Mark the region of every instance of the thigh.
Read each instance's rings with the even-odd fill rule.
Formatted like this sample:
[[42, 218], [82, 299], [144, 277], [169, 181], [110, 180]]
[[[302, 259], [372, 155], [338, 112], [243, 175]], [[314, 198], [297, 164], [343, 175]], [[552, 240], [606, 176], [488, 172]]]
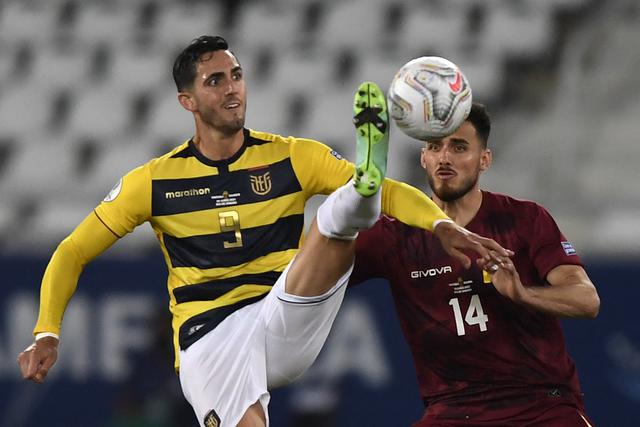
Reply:
[[303, 297], [286, 293], [285, 284], [289, 267], [282, 274], [265, 300], [267, 380], [269, 389], [290, 383], [301, 375], [310, 367], [317, 357], [325, 342], [343, 300], [352, 265], [344, 275], [324, 294], [312, 297]]
[[[235, 311], [215, 328], [185, 350], [180, 351], [180, 381], [184, 395], [192, 406], [201, 426], [216, 425], [215, 421], [224, 426], [236, 425], [248, 408], [259, 400], [266, 415], [269, 398], [266, 379], [265, 338], [264, 322], [262, 318], [263, 300]], [[208, 418], [215, 422], [207, 424]]]

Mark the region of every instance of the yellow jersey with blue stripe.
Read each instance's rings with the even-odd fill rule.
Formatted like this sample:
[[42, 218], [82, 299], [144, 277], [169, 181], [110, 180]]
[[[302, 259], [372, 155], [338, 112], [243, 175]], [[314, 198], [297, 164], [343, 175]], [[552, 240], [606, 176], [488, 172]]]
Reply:
[[110, 196], [94, 210], [100, 220], [120, 238], [145, 221], [149, 221], [160, 243], [169, 272], [168, 283], [176, 347], [184, 349], [213, 328], [230, 313], [265, 296], [296, 252], [302, 242], [303, 236], [305, 201], [314, 194], [327, 194], [347, 182], [353, 172], [353, 166], [325, 146], [315, 141], [245, 130], [245, 140], [241, 149], [231, 158], [219, 161], [210, 160], [199, 153], [192, 141], [188, 141], [162, 157], [154, 159], [124, 176], [119, 184], [119, 194]]
[[[168, 289], [172, 314], [177, 367], [179, 349], [185, 349], [215, 327], [231, 313], [266, 296], [303, 241], [304, 207], [307, 200], [315, 194], [328, 194], [347, 182], [353, 174], [354, 166], [328, 147], [314, 140], [283, 136], [244, 129], [244, 142], [240, 150], [229, 159], [213, 161], [203, 156], [190, 139], [165, 155], [150, 161], [125, 175], [95, 211], [95, 221], [88, 217], [61, 245], [52, 258], [43, 279], [40, 313], [34, 333], [46, 331], [59, 333], [63, 313], [84, 265], [114, 242], [110, 232], [94, 238], [93, 224], [101, 222], [117, 237], [122, 237], [144, 222], [150, 222], [160, 244], [168, 269]], [[386, 178], [382, 187], [382, 212], [412, 226], [431, 230], [435, 220], [448, 218], [429, 198], [415, 188]]]

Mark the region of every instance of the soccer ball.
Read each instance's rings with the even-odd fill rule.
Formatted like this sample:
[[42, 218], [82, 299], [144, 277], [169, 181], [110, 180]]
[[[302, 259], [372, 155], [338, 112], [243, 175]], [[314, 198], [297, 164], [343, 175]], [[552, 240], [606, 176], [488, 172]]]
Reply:
[[463, 124], [469, 113], [472, 103], [472, 92], [469, 82], [457, 65], [446, 59], [434, 56], [427, 56], [414, 59], [405, 64], [395, 75], [391, 83], [388, 93], [388, 100], [390, 107], [390, 114], [401, 131], [413, 138], [423, 141], [430, 138], [441, 138], [452, 134]]

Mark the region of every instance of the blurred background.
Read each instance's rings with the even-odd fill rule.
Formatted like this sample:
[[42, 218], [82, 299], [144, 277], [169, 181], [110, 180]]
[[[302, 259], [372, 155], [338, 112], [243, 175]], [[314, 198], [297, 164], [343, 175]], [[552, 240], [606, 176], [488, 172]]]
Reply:
[[[149, 226], [145, 225], [121, 241], [87, 269], [64, 320], [61, 358], [49, 382], [41, 387], [20, 382], [15, 357], [29, 343], [37, 312], [39, 282], [52, 250], [98, 204], [122, 174], [190, 138], [193, 118], [178, 105], [170, 70], [175, 56], [192, 39], [205, 33], [225, 36], [243, 66], [249, 89], [247, 128], [320, 140], [352, 159], [351, 96], [361, 80], [373, 80], [386, 88], [397, 68], [422, 54], [443, 56], [458, 64], [470, 80], [475, 99], [488, 105], [495, 124], [490, 142], [495, 165], [481, 177], [485, 188], [537, 201], [549, 209], [585, 261], [603, 300], [601, 314], [595, 321], [566, 321], [567, 340], [581, 376], [588, 412], [598, 426], [640, 426], [640, 323], [635, 316], [640, 298], [640, 71], [640, 3], [636, 0], [275, 0], [180, 1], [151, 0], [0, 0], [0, 261], [3, 295], [0, 314], [0, 427], [49, 426], [165, 427], [197, 425], [189, 407], [185, 405], [171, 366], [165, 268]], [[316, 365], [299, 383], [272, 394], [271, 417], [275, 426], [407, 426], [422, 415], [410, 356], [402, 338], [385, 282], [374, 281], [350, 291], [329, 341]], [[392, 138], [389, 175], [427, 190], [418, 158], [420, 145], [396, 131]], [[309, 219], [319, 201], [309, 204]]]

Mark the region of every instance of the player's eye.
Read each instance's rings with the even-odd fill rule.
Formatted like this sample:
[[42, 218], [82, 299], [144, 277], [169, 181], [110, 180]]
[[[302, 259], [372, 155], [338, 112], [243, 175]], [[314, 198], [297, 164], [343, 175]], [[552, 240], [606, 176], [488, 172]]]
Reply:
[[237, 71], [239, 72], [234, 73], [232, 77], [234, 80], [238, 81], [242, 79], [243, 78], [243, 74], [242, 71]]

